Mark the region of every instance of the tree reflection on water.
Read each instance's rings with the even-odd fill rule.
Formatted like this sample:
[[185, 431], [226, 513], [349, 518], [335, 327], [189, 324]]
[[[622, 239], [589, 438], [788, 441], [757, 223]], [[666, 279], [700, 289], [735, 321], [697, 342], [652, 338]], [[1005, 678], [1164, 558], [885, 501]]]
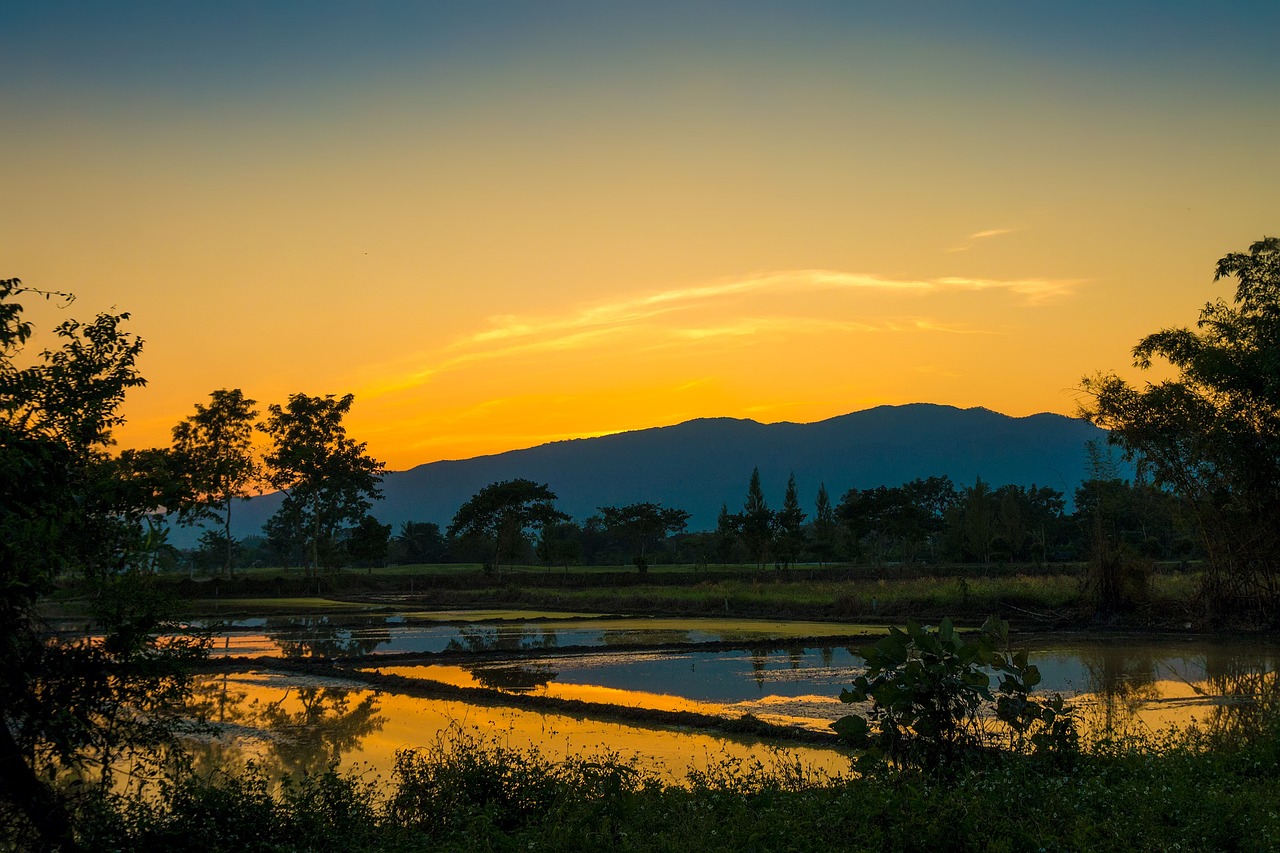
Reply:
[[493, 665], [479, 665], [469, 668], [471, 674], [479, 684], [487, 688], [519, 693], [528, 692], [544, 687], [557, 677], [559, 673], [546, 664], [521, 665], [517, 664], [497, 664]]
[[[1089, 700], [1080, 704], [1081, 717], [1087, 728], [1101, 736], [1134, 734], [1155, 727], [1148, 723], [1144, 712], [1164, 709], [1163, 724], [1189, 725], [1195, 721], [1209, 734], [1244, 737], [1259, 733], [1280, 709], [1280, 688], [1273, 655], [1259, 649], [1235, 646], [1200, 646], [1192, 653], [1173, 653], [1165, 646], [1108, 645], [1099, 643], [1077, 652], [1087, 672]], [[1183, 691], [1175, 686], [1178, 681], [1184, 685]]]
[[276, 643], [285, 658], [317, 657], [335, 658], [369, 655], [380, 646], [390, 642], [390, 627], [387, 617], [365, 617], [355, 618], [348, 616], [337, 619], [326, 616], [292, 616], [288, 617], [269, 617], [265, 620], [264, 633]]
[[[269, 749], [275, 764], [285, 773], [293, 775], [321, 772], [337, 765], [343, 753], [358, 746], [364, 737], [382, 728], [387, 719], [377, 714], [379, 708], [377, 694], [370, 692], [353, 702], [352, 690], [318, 686], [288, 688], [279, 700], [268, 703], [256, 699], [253, 704], [260, 707], [257, 717], [272, 734]], [[290, 693], [294, 693], [294, 702], [289, 702]]]
[[[218, 737], [193, 739], [187, 746], [195, 768], [202, 771], [242, 768], [250, 756], [269, 777], [319, 773], [337, 765], [345, 753], [358, 748], [365, 737], [381, 729], [388, 720], [379, 714], [379, 698], [376, 692], [313, 684], [289, 686], [282, 689], [229, 680], [226, 676], [202, 681], [195, 689], [189, 711], [196, 720], [214, 725]], [[259, 742], [263, 749], [245, 749], [244, 738]], [[267, 692], [280, 694], [269, 699]]]
[[1263, 733], [1269, 726], [1273, 726], [1280, 710], [1280, 676], [1274, 668], [1274, 660], [1270, 665], [1258, 659], [1257, 654], [1244, 654], [1232, 649], [1210, 651], [1205, 657], [1206, 683], [1214, 695], [1222, 697], [1222, 701], [1211, 707], [1204, 721], [1207, 731], [1215, 735], [1236, 738], [1249, 738]]
[[485, 652], [548, 649], [559, 647], [559, 639], [556, 631], [543, 628], [530, 630], [523, 627], [518, 631], [495, 627], [480, 627], [473, 625], [464, 625], [459, 628], [459, 638], [450, 639], [446, 647], [446, 651], [466, 651], [476, 653]]
[[1081, 650], [1080, 659], [1088, 674], [1089, 688], [1096, 700], [1090, 705], [1086, 704], [1081, 709], [1081, 716], [1086, 728], [1096, 733], [1120, 736], [1142, 726], [1139, 713], [1147, 704], [1161, 697], [1160, 689], [1156, 683], [1157, 656], [1149, 649], [1100, 644]]

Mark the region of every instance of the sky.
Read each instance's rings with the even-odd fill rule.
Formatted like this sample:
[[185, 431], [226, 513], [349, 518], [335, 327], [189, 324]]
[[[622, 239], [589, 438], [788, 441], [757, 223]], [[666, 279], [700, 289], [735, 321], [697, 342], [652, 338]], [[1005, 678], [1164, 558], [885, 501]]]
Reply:
[[146, 340], [140, 367], [149, 384], [127, 400], [119, 447], [168, 445], [171, 428], [217, 388], [240, 388], [262, 408], [294, 394], [356, 394], [348, 431], [391, 469], [711, 416], [808, 422], [884, 404], [931, 402], [1024, 415], [1079, 410], [1081, 377], [1105, 369], [1132, 375], [1130, 348], [1155, 329], [1192, 324], [1206, 301], [1232, 295], [1231, 282], [1213, 282], [1214, 261], [1280, 229], [1280, 52], [1274, 49], [1280, 6], [1273, 2], [604, 2], [85, 2], [6, 0], [0, 13], [0, 276], [78, 297], [27, 308], [40, 330], [105, 311], [129, 311], [129, 329]]

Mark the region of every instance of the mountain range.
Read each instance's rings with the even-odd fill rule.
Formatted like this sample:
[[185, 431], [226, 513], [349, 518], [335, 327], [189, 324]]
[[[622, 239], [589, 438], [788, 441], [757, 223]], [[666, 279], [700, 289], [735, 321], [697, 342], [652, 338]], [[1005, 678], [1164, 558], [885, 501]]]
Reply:
[[[767, 502], [780, 507], [789, 474], [795, 474], [802, 505], [811, 516], [819, 484], [824, 483], [834, 504], [848, 489], [898, 485], [916, 478], [947, 475], [961, 488], [980, 478], [989, 483], [1049, 486], [1070, 498], [1087, 473], [1086, 442], [1105, 439], [1108, 433], [1083, 420], [1047, 413], [1015, 418], [980, 407], [964, 409], [930, 403], [878, 407], [811, 423], [763, 423], [735, 418], [697, 419], [674, 425], [558, 442], [463, 460], [434, 462], [386, 475], [382, 485], [384, 496], [371, 511], [381, 522], [430, 521], [447, 527], [458, 507], [486, 484], [520, 477], [546, 484], [558, 495], [557, 506], [580, 522], [603, 506], [652, 501], [691, 512], [689, 530], [713, 530], [721, 506], [740, 511], [753, 467], [759, 467]], [[279, 493], [248, 499], [235, 508], [233, 533], [238, 537], [256, 533], [281, 502]], [[186, 540], [188, 531], [174, 531], [173, 542], [184, 548]]]

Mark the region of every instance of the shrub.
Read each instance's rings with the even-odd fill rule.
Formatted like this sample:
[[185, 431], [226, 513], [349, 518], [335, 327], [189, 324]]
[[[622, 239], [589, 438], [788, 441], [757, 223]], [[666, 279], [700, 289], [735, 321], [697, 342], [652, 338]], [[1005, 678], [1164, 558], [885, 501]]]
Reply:
[[[843, 741], [864, 751], [863, 761], [889, 760], [934, 771], [953, 769], [998, 741], [983, 714], [985, 708], [1007, 727], [1011, 746], [1021, 751], [1036, 751], [1063, 756], [1075, 751], [1077, 744], [1073, 714], [1059, 695], [1045, 703], [1031, 698], [1030, 692], [1040, 680], [1039, 670], [1028, 661], [1026, 652], [1006, 653], [996, 647], [1007, 643], [1008, 623], [992, 616], [975, 635], [968, 638], [956, 631], [950, 619], [943, 619], [937, 629], [909, 622], [905, 631], [891, 626], [887, 637], [857, 653], [867, 662], [867, 671], [839, 695], [842, 702], [872, 702], [867, 716], [849, 714], [832, 725]], [[990, 672], [1000, 675], [996, 693], [992, 694]]]

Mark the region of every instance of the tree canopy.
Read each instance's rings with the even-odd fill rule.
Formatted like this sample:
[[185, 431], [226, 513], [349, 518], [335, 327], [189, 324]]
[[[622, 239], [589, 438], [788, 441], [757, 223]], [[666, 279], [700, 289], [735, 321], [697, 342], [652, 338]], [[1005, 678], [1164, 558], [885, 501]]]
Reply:
[[629, 541], [633, 550], [633, 563], [642, 574], [649, 568], [646, 555], [649, 548], [661, 541], [667, 534], [683, 531], [691, 514], [682, 509], [666, 508], [654, 502], [643, 502], [620, 507], [607, 506], [599, 508], [604, 526], [613, 535]]
[[537, 484], [525, 478], [493, 483], [484, 487], [458, 509], [448, 529], [449, 537], [473, 536], [488, 540], [491, 544], [493, 556], [490, 566], [497, 567], [503, 557], [512, 554], [515, 546], [524, 536], [526, 530], [569, 520], [569, 516], [555, 509], [554, 502], [557, 496], [544, 484]]
[[[90, 324], [66, 321], [53, 330], [61, 345], [41, 352], [34, 364], [19, 366], [17, 356], [34, 331], [22, 318], [23, 294], [53, 296], [24, 288], [18, 279], [0, 280], [0, 779], [0, 800], [24, 819], [34, 842], [46, 848], [73, 848], [67, 803], [50, 781], [64, 770], [77, 770], [107, 792], [127, 750], [146, 750], [170, 739], [174, 710], [190, 689], [183, 665], [207, 648], [162, 619], [144, 575], [134, 570], [149, 539], [139, 534], [138, 519], [153, 497], [145, 459], [111, 460], [108, 454], [112, 429], [124, 421], [118, 410], [127, 390], [144, 384], [135, 363], [143, 342], [123, 329], [128, 314], [101, 314]], [[59, 573], [78, 572], [95, 582], [95, 636], [70, 640], [48, 635], [35, 608], [41, 596], [51, 590]]]
[[211, 392], [208, 406], [196, 403], [194, 413], [173, 428], [173, 463], [178, 482], [176, 508], [180, 520], [187, 523], [211, 520], [221, 523], [225, 545], [224, 569], [229, 579], [232, 575], [232, 556], [234, 544], [231, 532], [232, 507], [234, 499], [247, 497], [260, 475], [260, 468], [253, 449], [253, 426], [258, 413], [253, 407], [256, 401], [246, 398], [240, 389], [221, 389]]
[[366, 454], [366, 446], [347, 437], [343, 419], [352, 406], [354, 395], [314, 397], [299, 393], [290, 396], [285, 405], [271, 404], [268, 419], [259, 428], [271, 438], [272, 445], [265, 457], [269, 483], [287, 494], [277, 515], [306, 537], [309, 566], [313, 569], [335, 561], [339, 537], [348, 525], [358, 524], [381, 493], [379, 486], [386, 466]]
[[1133, 348], [1134, 366], [1147, 371], [1160, 359], [1175, 370], [1175, 377], [1137, 387], [1111, 372], [1085, 378], [1084, 387], [1094, 398], [1082, 413], [1096, 424], [1111, 431], [1112, 439], [1160, 486], [1184, 496], [1191, 507], [1210, 562], [1204, 590], [1211, 607], [1222, 613], [1243, 608], [1271, 621], [1280, 603], [1280, 396], [1280, 239], [1267, 237], [1252, 244], [1246, 252], [1233, 252], [1218, 260], [1214, 280], [1236, 278], [1235, 299], [1210, 301], [1201, 311], [1195, 328], [1166, 328], [1145, 337]]

